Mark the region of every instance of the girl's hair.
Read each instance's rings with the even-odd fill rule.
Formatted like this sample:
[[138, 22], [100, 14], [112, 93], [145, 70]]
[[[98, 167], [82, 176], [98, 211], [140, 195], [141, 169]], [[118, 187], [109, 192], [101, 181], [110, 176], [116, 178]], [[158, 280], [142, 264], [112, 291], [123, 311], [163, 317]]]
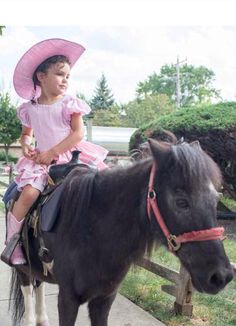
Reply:
[[[36, 85], [40, 86], [40, 83], [37, 77], [37, 73], [40, 72], [46, 73], [50, 67], [50, 66], [59, 62], [64, 63], [68, 63], [70, 66], [70, 63], [69, 58], [63, 55], [55, 55], [53, 56], [48, 58], [41, 63], [36, 69], [33, 74], [32, 78], [34, 85], [34, 90], [36, 90]], [[36, 103], [35, 100], [34, 96], [31, 100], [31, 103], [34, 104]]]

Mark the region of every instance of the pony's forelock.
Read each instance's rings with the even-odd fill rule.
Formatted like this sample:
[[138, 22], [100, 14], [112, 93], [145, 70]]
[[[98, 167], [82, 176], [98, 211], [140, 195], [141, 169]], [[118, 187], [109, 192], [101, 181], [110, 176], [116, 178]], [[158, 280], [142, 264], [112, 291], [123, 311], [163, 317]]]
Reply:
[[220, 171], [217, 165], [210, 156], [205, 153], [200, 147], [194, 147], [187, 143], [181, 143], [183, 144], [178, 144], [171, 147], [171, 151], [174, 158], [177, 166], [183, 171], [182, 176], [185, 180], [184, 181], [185, 184], [189, 184], [194, 185], [194, 183], [199, 184], [199, 182], [203, 184], [208, 180], [212, 183], [217, 190], [221, 187], [222, 181], [222, 176]]

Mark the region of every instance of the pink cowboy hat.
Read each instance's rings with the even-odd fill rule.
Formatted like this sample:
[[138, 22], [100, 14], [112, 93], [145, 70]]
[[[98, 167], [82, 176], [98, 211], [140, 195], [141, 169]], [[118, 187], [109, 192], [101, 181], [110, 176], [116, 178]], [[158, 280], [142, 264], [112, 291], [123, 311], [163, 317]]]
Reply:
[[71, 68], [73, 66], [85, 50], [84, 47], [77, 43], [57, 38], [53, 38], [42, 41], [38, 43], [33, 46], [22, 56], [17, 65], [14, 72], [13, 79], [14, 88], [19, 96], [25, 99], [32, 99], [33, 93], [36, 98], [40, 96], [41, 90], [39, 86], [36, 87], [36, 91], [34, 91], [34, 86], [32, 78], [35, 71], [38, 66], [44, 61], [48, 58], [57, 55], [63, 55], [69, 58]]

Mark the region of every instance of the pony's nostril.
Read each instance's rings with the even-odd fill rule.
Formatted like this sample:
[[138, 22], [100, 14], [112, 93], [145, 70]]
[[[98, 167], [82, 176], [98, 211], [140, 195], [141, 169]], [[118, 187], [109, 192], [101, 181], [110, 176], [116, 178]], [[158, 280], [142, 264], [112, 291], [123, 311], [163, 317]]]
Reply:
[[222, 288], [228, 283], [232, 280], [233, 276], [232, 273], [228, 272], [224, 272], [220, 271], [212, 274], [209, 280], [210, 284], [218, 288]]
[[210, 284], [219, 287], [217, 288], [221, 288], [224, 285], [225, 281], [221, 273], [219, 272], [217, 272], [213, 274], [210, 278]]

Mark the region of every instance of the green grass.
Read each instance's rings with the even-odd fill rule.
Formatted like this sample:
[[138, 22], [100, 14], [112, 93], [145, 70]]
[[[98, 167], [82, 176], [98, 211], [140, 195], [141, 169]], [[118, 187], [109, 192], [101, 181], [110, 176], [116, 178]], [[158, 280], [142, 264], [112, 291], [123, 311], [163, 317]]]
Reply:
[[[236, 279], [227, 285], [225, 289], [215, 296], [194, 292], [193, 299], [193, 317], [191, 318], [175, 315], [173, 309], [175, 298], [165, 293], [161, 289], [161, 285], [171, 283], [139, 267], [136, 267], [131, 269], [122, 284], [120, 291], [121, 293], [150, 313], [156, 318], [171, 326], [181, 325], [188, 326], [192, 325], [219, 326], [231, 326], [236, 325]], [[177, 258], [168, 252], [164, 248], [160, 248], [152, 257], [152, 261], [162, 264], [178, 271], [180, 266]], [[224, 243], [226, 251], [231, 261], [236, 261], [236, 242], [231, 240], [225, 240]]]
[[227, 207], [231, 210], [235, 212], [236, 212], [236, 200], [230, 199], [229, 197], [225, 196], [223, 196], [220, 201]]

